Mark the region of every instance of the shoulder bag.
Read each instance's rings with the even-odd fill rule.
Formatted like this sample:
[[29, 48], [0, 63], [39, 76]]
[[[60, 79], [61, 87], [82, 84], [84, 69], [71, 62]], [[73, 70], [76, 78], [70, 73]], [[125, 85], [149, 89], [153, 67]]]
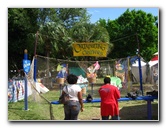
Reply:
[[63, 94], [61, 94], [61, 96], [59, 98], [59, 103], [62, 104], [66, 104], [69, 100], [69, 98], [68, 89], [66, 85], [66, 90], [67, 92]]

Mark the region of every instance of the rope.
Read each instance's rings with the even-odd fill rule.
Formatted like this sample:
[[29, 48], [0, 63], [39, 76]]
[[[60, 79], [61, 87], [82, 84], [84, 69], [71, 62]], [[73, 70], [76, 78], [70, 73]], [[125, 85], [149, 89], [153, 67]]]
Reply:
[[[51, 101], [50, 101], [44, 97], [44, 96], [39, 93], [41, 92], [38, 92], [38, 91], [35, 87], [33, 83], [30, 81], [29, 81], [31, 85], [31, 88], [32, 86], [34, 90], [38, 93], [40, 97], [44, 99], [50, 106], [50, 119], [53, 120], [54, 120], [53, 110], [52, 106]], [[28, 78], [28, 75], [25, 73], [26, 78]], [[33, 82], [34, 82], [34, 81], [33, 80]]]
[[[44, 59], [48, 58], [46, 59], [51, 59], [55, 60], [59, 62], [67, 62], [80, 63], [85, 62], [89, 63], [93, 63], [97, 61], [80, 61], [74, 60], [76, 61], [69, 60], [59, 59], [48, 57], [43, 56], [39, 55], [35, 55], [42, 58], [46, 58]], [[96, 60], [99, 62], [107, 62], [119, 60], [125, 59], [127, 58], [120, 58], [114, 59], [108, 58], [108, 60]], [[130, 58], [134, 57], [136, 56], [130, 56]]]

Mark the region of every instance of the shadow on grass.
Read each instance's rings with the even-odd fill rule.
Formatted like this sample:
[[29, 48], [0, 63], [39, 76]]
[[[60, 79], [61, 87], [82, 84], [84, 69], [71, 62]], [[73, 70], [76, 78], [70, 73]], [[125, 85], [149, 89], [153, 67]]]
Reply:
[[11, 109], [16, 110], [25, 110], [22, 108], [14, 108], [10, 107], [7, 109], [13, 110]]
[[[8, 110], [13, 110], [11, 109], [16, 110], [23, 110], [24, 109], [22, 105], [20, 105], [24, 103], [24, 101], [20, 100], [22, 101], [17, 101], [17, 103], [11, 102], [8, 103]], [[16, 106], [16, 104], [17, 104], [17, 105]]]
[[[121, 109], [120, 110], [120, 116], [121, 120], [129, 120], [127, 121], [131, 120], [133, 121], [134, 120], [148, 120], [147, 111], [147, 105], [139, 105], [135, 106], [126, 106]], [[159, 113], [158, 108], [158, 104], [152, 104], [152, 120], [154, 120], [158, 121]]]

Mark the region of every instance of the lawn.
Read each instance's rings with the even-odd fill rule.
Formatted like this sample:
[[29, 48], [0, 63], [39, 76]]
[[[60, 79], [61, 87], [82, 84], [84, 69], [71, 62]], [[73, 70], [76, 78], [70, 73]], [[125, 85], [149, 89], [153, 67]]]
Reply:
[[[34, 102], [34, 97], [29, 95], [28, 100], [28, 110], [24, 110], [24, 102], [23, 100], [13, 103], [8, 103], [8, 120], [13, 121], [21, 121], [19, 120], [28, 121], [42, 121], [40, 120], [48, 121], [52, 121], [50, 117], [50, 107], [52, 107], [53, 118], [54, 117], [53, 121], [62, 121], [64, 118], [63, 105], [59, 104], [60, 105], [51, 105], [37, 95], [36, 98], [36, 102]], [[147, 120], [147, 102], [145, 101], [122, 101], [124, 102], [119, 102], [120, 116], [121, 120], [129, 121], [138, 120]], [[100, 114], [100, 103], [88, 103], [84, 104], [84, 112], [80, 112], [79, 117], [79, 121], [99, 120], [101, 119]], [[60, 92], [57, 86], [53, 88], [53, 89], [46, 93], [41, 95], [43, 96], [49, 101], [59, 100], [58, 99]], [[152, 120], [157, 121], [159, 120], [159, 108], [158, 104], [159, 104], [158, 100], [154, 100], [152, 103]], [[98, 89], [101, 85], [94, 85], [93, 87], [93, 91], [91, 90], [93, 86], [88, 86], [86, 93], [83, 97], [86, 98], [87, 93], [93, 93], [93, 98], [98, 98]], [[144, 93], [151, 90], [151, 86], [147, 85], [144, 85]], [[126, 89], [121, 89], [121, 96], [124, 97], [127, 93]], [[139, 86], [138, 85], [131, 87], [134, 88], [139, 88]]]

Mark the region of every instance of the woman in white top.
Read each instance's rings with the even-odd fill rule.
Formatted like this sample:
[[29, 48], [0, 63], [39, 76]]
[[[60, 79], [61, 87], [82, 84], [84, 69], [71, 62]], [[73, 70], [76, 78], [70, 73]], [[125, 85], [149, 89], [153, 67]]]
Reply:
[[64, 105], [64, 110], [65, 116], [64, 120], [76, 120], [78, 119], [78, 115], [81, 109], [81, 112], [83, 112], [83, 105], [82, 96], [81, 87], [75, 83], [77, 83], [77, 81], [78, 77], [76, 75], [70, 74], [66, 77], [68, 78], [66, 79], [68, 83], [67, 88], [67, 89], [66, 91], [66, 87], [64, 87], [62, 93], [68, 93], [70, 97], [70, 99], [68, 103]]

